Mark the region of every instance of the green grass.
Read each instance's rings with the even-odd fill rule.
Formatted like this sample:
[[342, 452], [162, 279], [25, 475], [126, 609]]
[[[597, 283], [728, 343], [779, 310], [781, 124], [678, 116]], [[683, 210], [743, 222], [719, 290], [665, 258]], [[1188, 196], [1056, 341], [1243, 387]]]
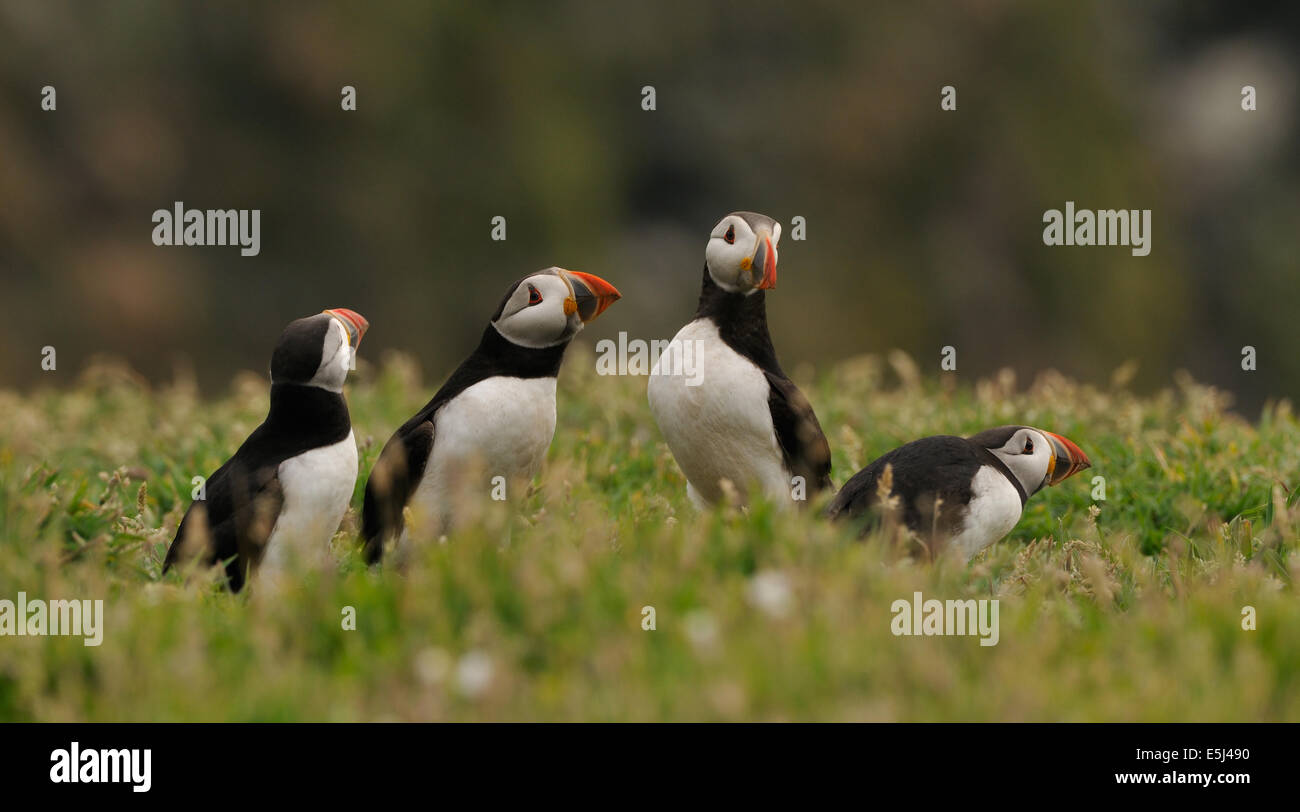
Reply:
[[[363, 460], [355, 501], [335, 542], [339, 571], [311, 575], [277, 593], [231, 595], [159, 573], [162, 557], [189, 499], [191, 476], [209, 474], [264, 416], [268, 388], [259, 376], [240, 376], [222, 398], [199, 399], [191, 382], [151, 388], [112, 363], [94, 366], [59, 388], [0, 397], [0, 597], [104, 598], [104, 644], [86, 648], [77, 637], [0, 637], [0, 720], [1300, 720], [1300, 607], [1292, 585], [1300, 565], [1300, 425], [1286, 404], [1269, 407], [1256, 424], [1227, 412], [1223, 395], [1185, 380], [1155, 398], [1080, 386], [1049, 372], [1025, 389], [1006, 376], [969, 385], [920, 376], [907, 358], [864, 358], [797, 378], [810, 395], [833, 446], [837, 485], [878, 454], [912, 438], [1016, 422], [1055, 430], [1081, 443], [1095, 468], [1033, 498], [1013, 534], [968, 564], [942, 559], [932, 566], [899, 556], [882, 540], [856, 541], [850, 529], [765, 508], [696, 513], [644, 402], [645, 378], [597, 378], [589, 346], [573, 347], [560, 382], [559, 423], [545, 470], [516, 516], [427, 545], [406, 573], [366, 570], [354, 552], [361, 488], [381, 444], [433, 391], [400, 356], [362, 367], [347, 392]], [[1001, 642], [984, 648], [972, 637], [894, 637], [890, 604], [916, 591], [935, 598], [999, 597]], [[1240, 628], [1245, 604], [1258, 610], [1257, 630]], [[1106, 477], [1106, 501], [1092, 501], [1093, 475]], [[656, 607], [656, 630], [641, 629], [642, 606]], [[356, 631], [341, 629], [344, 606], [357, 610]]]

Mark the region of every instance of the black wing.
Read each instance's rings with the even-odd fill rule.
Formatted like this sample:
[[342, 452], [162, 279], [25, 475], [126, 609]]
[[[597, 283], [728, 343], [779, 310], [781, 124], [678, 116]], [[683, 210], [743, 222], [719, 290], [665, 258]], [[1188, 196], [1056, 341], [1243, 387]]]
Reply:
[[[892, 481], [891, 494], [898, 498], [904, 523], [915, 532], [951, 531], [971, 499], [971, 484], [976, 472], [991, 456], [963, 438], [952, 436], [933, 436], [909, 443], [882, 456], [869, 464], [850, 479], [827, 508], [826, 515], [833, 519], [841, 518], [858, 519], [868, 516], [879, 503], [879, 484], [886, 467], [891, 469]], [[935, 501], [941, 499], [937, 527], [934, 512]]]
[[831, 487], [831, 458], [829, 446], [815, 414], [807, 398], [788, 378], [770, 371], [764, 371], [770, 386], [769, 407], [777, 439], [780, 446], [785, 464], [791, 475], [803, 477], [808, 486], [810, 495]]
[[237, 593], [246, 581], [251, 566], [260, 560], [283, 504], [283, 495], [277, 473], [278, 465], [270, 465], [250, 470], [237, 453], [205, 482], [205, 499], [193, 502], [181, 522], [164, 562], [163, 573], [175, 565], [197, 561], [206, 566], [220, 564], [224, 566], [230, 589]]
[[196, 559], [209, 564], [224, 564], [231, 589], [240, 590], [251, 568], [260, 561], [284, 502], [278, 475], [279, 464], [308, 450], [340, 442], [352, 431], [346, 403], [341, 394], [314, 387], [272, 383], [271, 408], [265, 421], [248, 437], [231, 458], [209, 477], [205, 485], [205, 500], [192, 504], [182, 521], [164, 562], [164, 572], [175, 564]]
[[382, 557], [385, 542], [400, 533], [404, 524], [403, 511], [422, 477], [433, 446], [434, 424], [432, 414], [426, 418], [422, 413], [398, 430], [386, 444], [371, 472], [366, 484], [363, 507], [362, 528], [365, 561], [370, 564], [378, 562]]

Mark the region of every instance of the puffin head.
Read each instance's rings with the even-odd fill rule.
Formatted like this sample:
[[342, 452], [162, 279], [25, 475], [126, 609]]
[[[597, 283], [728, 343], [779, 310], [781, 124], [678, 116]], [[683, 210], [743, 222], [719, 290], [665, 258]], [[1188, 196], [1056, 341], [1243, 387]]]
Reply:
[[1051, 432], [1026, 426], [1004, 426], [987, 430], [971, 436], [969, 440], [987, 449], [1002, 461], [1019, 481], [1025, 493], [1031, 495], [1046, 486], [1053, 486], [1091, 465], [1090, 460], [1073, 441]]
[[334, 392], [341, 392], [348, 371], [355, 368], [355, 354], [360, 341], [368, 328], [368, 321], [357, 312], [343, 308], [337, 308], [291, 322], [282, 333], [274, 351], [271, 364], [272, 384], [292, 384], [316, 386]]
[[713, 281], [726, 292], [747, 294], [760, 290], [774, 288], [776, 284], [777, 246], [781, 233], [781, 225], [769, 216], [751, 212], [736, 212], [727, 215], [714, 227], [706, 248], [706, 266]]
[[491, 321], [496, 330], [505, 338], [516, 345], [533, 348], [543, 348], [567, 343], [582, 329], [586, 322], [592, 321], [621, 296], [610, 283], [592, 274], [552, 267], [532, 274], [514, 283], [503, 299]]

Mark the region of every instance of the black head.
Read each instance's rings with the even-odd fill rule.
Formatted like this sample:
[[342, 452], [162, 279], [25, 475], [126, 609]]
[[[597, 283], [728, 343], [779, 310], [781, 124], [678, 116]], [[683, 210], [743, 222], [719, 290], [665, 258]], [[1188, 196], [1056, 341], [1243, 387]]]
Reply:
[[341, 391], [348, 371], [355, 368], [355, 353], [361, 339], [368, 328], [368, 322], [354, 311], [338, 308], [291, 322], [282, 333], [273, 353], [271, 364], [272, 383], [310, 385], [337, 392]]
[[724, 217], [712, 231], [706, 249], [706, 267], [714, 283], [727, 292], [745, 294], [776, 287], [777, 247], [781, 233], [781, 226], [772, 217], [752, 212], [735, 212]]
[[1026, 426], [1004, 426], [983, 431], [968, 438], [972, 442], [989, 450], [1006, 466], [1019, 481], [1026, 494], [1032, 494], [1048, 485], [1055, 485], [1077, 472], [1091, 466], [1089, 459], [1076, 444], [1066, 438], [1048, 431]]
[[621, 296], [619, 292], [605, 280], [592, 274], [552, 267], [532, 274], [513, 284], [495, 311], [491, 323], [502, 336], [512, 343], [522, 347], [543, 348], [567, 344], [586, 323], [593, 320]]

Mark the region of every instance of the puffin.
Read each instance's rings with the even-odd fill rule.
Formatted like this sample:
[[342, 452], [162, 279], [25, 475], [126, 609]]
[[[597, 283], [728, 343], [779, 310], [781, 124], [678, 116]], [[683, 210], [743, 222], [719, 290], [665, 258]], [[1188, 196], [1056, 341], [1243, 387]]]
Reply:
[[905, 526], [920, 538], [932, 556], [951, 549], [968, 559], [1005, 536], [1018, 522], [1028, 498], [1045, 487], [1056, 485], [1092, 464], [1076, 443], [1053, 432], [1022, 425], [1010, 425], [986, 430], [968, 437], [932, 436], [910, 442], [879, 457], [853, 476], [836, 495], [824, 512], [832, 519], [862, 519], [880, 505], [881, 481], [888, 469], [891, 473], [890, 491]]
[[551, 266], [512, 283], [490, 319], [475, 350], [461, 363], [428, 403], [396, 431], [383, 448], [366, 483], [362, 515], [363, 555], [368, 564], [379, 563], [390, 540], [406, 551], [411, 530], [406, 520], [408, 507], [412, 524], [436, 537], [468, 522], [489, 497], [500, 500], [522, 489], [538, 471], [555, 433], [557, 377], [565, 351], [574, 336], [621, 297], [615, 286], [593, 274]]
[[702, 286], [695, 317], [678, 332], [652, 369], [647, 391], [650, 409], [677, 463], [687, 479], [690, 500], [701, 509], [725, 500], [728, 482], [743, 505], [757, 493], [783, 508], [830, 488], [831, 457], [828, 444], [810, 402], [781, 369], [767, 326], [765, 296], [776, 285], [780, 224], [766, 215], [742, 211], [725, 215], [712, 230], [706, 247]]
[[344, 308], [337, 308], [291, 322], [282, 332], [271, 358], [270, 409], [265, 419], [226, 462], [205, 480], [202, 496], [188, 507], [164, 560], [163, 573], [182, 565], [223, 566], [227, 588], [239, 592], [255, 571], [285, 572], [292, 565], [326, 559], [329, 543], [350, 503], [358, 474], [358, 452], [342, 387], [350, 370], [355, 369], [356, 350], [370, 323], [357, 312]]

